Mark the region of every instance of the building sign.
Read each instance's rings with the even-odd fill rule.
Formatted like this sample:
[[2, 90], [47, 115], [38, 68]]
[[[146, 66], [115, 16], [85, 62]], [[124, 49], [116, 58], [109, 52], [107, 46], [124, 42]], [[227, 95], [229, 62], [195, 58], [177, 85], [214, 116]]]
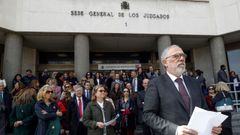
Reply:
[[149, 13], [135, 12], [125, 12], [128, 11], [130, 8], [130, 4], [128, 2], [124, 1], [121, 4], [121, 10], [125, 10], [120, 12], [106, 11], [100, 11], [90, 10], [92, 11], [75, 10], [70, 11], [70, 15], [73, 16], [85, 17], [86, 16], [94, 17], [109, 18], [116, 18], [114, 17], [121, 18], [132, 18], [136, 19], [140, 18], [156, 20], [166, 20], [170, 19], [170, 15], [167, 13], [153, 13], [147, 12]]
[[98, 64], [98, 70], [136, 70], [138, 66], [139, 68], [141, 66], [141, 64]]
[[107, 17], [112, 18], [116, 17], [121, 18], [134, 18], [136, 19], [141, 17], [147, 19], [162, 20], [166, 20], [170, 19], [170, 15], [166, 13], [147, 13], [131, 12], [127, 13], [123, 12], [119, 12], [103, 11], [86, 11], [76, 10], [72, 10], [70, 13], [71, 16], [77, 16], [81, 17], [85, 16], [96, 17]]

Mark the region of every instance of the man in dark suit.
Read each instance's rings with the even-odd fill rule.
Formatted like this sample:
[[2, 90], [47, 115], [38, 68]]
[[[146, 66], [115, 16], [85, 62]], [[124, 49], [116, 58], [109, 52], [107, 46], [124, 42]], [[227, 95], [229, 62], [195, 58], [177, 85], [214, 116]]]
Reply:
[[87, 128], [83, 125], [82, 121], [83, 113], [86, 107], [89, 100], [86, 99], [84, 95], [83, 97], [83, 87], [82, 87], [79, 85], [75, 85], [75, 90], [76, 94], [73, 99], [72, 99], [68, 105], [68, 115], [70, 122], [69, 120], [70, 126], [70, 135], [87, 135]]
[[[164, 50], [161, 56], [161, 61], [164, 66], [166, 70], [166, 73], [150, 81], [145, 97], [143, 117], [144, 122], [148, 125], [154, 130], [155, 134], [162, 135], [197, 135], [196, 131], [187, 127], [188, 122], [191, 116], [193, 110], [195, 106], [197, 106], [206, 109], [208, 109], [201, 91], [199, 82], [192, 78], [182, 75], [185, 71], [186, 64], [185, 63], [186, 55], [180, 47], [175, 45], [169, 47]], [[219, 134], [221, 132], [221, 128], [215, 127], [212, 129], [212, 133], [215, 135]]]
[[92, 95], [91, 85], [89, 81], [86, 81], [84, 85], [84, 88], [83, 95], [87, 100], [91, 100], [91, 93]]
[[225, 65], [221, 65], [220, 68], [220, 70], [218, 72], [218, 82], [222, 81], [223, 82], [228, 83], [228, 81], [229, 83], [228, 78], [226, 71], [225, 73], [226, 67]]
[[138, 116], [138, 120], [140, 124], [142, 124], [143, 135], [151, 135], [151, 131], [149, 126], [144, 123], [142, 118], [143, 116], [143, 112], [144, 100], [145, 96], [149, 81], [149, 79], [143, 79], [142, 85], [144, 89], [142, 91], [138, 92], [137, 100]]
[[142, 90], [143, 89], [142, 86], [142, 80], [139, 78], [138, 77], [137, 73], [134, 69], [132, 72], [131, 70], [131, 77], [129, 81], [130, 82], [132, 86], [132, 90], [134, 90], [131, 92], [137, 92]]
[[4, 135], [6, 134], [6, 130], [9, 123], [8, 124], [9, 119], [9, 115], [11, 112], [12, 99], [11, 96], [5, 88], [6, 87], [5, 80], [0, 80], [0, 135]]

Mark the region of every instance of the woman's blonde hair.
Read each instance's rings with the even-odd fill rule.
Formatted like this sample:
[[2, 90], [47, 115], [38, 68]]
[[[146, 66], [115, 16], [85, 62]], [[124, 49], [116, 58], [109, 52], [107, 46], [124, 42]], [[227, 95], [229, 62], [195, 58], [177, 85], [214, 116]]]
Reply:
[[36, 93], [35, 89], [31, 88], [24, 88], [26, 89], [21, 89], [19, 93], [18, 92], [17, 96], [14, 96], [13, 101], [13, 106], [27, 104], [32, 102], [32, 99], [33, 101], [36, 97]]
[[217, 92], [226, 91], [226, 92], [230, 91], [230, 89], [226, 83], [221, 81], [217, 83], [215, 87], [215, 91]]
[[[49, 85], [45, 85], [41, 87], [37, 95], [37, 101], [43, 100], [46, 94], [47, 89], [48, 90], [52, 90], [52, 87]], [[50, 101], [54, 101], [53, 96], [52, 96], [50, 100]]]
[[[98, 89], [103, 88], [105, 90], [104, 86], [100, 85], [98, 85], [94, 87], [92, 91], [91, 101], [96, 101], [96, 97], [95, 94], [97, 93]], [[104, 97], [104, 99], [105, 99], [105, 98]]]

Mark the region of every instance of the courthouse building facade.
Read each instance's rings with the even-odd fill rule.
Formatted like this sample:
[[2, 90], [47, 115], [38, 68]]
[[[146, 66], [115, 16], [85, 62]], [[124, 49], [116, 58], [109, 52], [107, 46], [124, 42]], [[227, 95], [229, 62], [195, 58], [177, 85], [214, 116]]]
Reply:
[[26, 69], [32, 69], [35, 74], [42, 72], [46, 68], [51, 71], [75, 71], [78, 77], [83, 76], [87, 71], [104, 70], [103, 67], [107, 64], [116, 65], [117, 63], [121, 67], [140, 64], [145, 68], [151, 64], [163, 71], [159, 61], [162, 50], [166, 47], [175, 44], [181, 46], [188, 55], [187, 61], [189, 69], [201, 69], [209, 84], [214, 83], [214, 79], [221, 64], [228, 65], [229, 69], [240, 73], [240, 12], [240, 0], [40, 0], [36, 1], [30, 0], [0, 0], [0, 70], [3, 74], [3, 78], [10, 82], [16, 73], [24, 73]]

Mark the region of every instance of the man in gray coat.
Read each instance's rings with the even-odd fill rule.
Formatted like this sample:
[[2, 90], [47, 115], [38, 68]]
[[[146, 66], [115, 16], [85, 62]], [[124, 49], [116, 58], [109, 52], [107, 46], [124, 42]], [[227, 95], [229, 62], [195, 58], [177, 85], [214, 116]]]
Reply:
[[226, 66], [225, 65], [221, 65], [220, 68], [220, 70], [218, 72], [218, 82], [222, 81], [223, 82], [228, 83], [229, 82], [227, 74], [225, 71], [226, 70]]
[[[195, 106], [197, 106], [206, 109], [208, 109], [201, 91], [199, 82], [193, 78], [181, 75], [184, 73], [186, 64], [185, 63], [186, 55], [180, 47], [175, 45], [169, 47], [164, 50], [161, 57], [161, 61], [164, 66], [166, 70], [166, 73], [150, 81], [145, 97], [143, 116], [145, 123], [151, 127], [157, 135], [197, 135], [196, 131], [187, 127], [188, 122], [191, 116], [193, 110]], [[215, 135], [220, 134], [222, 129], [217, 127], [214, 127], [211, 132]]]

